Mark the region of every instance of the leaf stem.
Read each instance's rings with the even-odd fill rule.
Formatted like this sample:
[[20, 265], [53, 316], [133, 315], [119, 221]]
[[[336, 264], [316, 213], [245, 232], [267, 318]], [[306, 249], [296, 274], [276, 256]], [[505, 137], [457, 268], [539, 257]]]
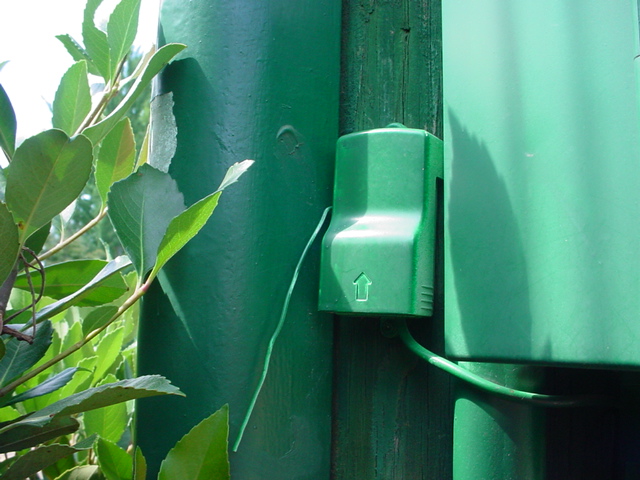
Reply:
[[107, 207], [102, 207], [98, 215], [86, 224], [80, 229], [75, 233], [66, 239], [61, 241], [56, 245], [40, 256], [40, 260], [44, 260], [50, 257], [54, 254], [61, 250], [81, 236], [96, 225], [106, 216], [107, 212]]
[[108, 104], [111, 99], [118, 93], [118, 89], [110, 87], [104, 91], [103, 95], [100, 100], [96, 106], [89, 114], [81, 125], [76, 131], [75, 133], [78, 134], [82, 133], [85, 129], [91, 126], [100, 116]]
[[127, 56], [125, 57], [118, 66], [114, 79], [108, 83], [102, 97], [94, 109], [89, 114], [75, 133], [78, 134], [82, 133], [85, 129], [93, 125], [100, 116], [108, 104], [117, 94], [120, 90], [119, 82]]

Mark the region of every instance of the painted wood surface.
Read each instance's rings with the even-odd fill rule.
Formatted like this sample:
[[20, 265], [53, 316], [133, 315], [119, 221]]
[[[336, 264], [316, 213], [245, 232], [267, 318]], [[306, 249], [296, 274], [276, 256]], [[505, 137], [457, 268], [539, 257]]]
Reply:
[[[383, 336], [379, 318], [337, 317], [334, 347], [334, 414], [332, 478], [338, 480], [367, 479], [423, 479], [446, 480], [452, 476], [452, 439], [453, 407], [451, 379], [413, 356], [397, 339]], [[340, 128], [342, 134], [382, 127], [397, 121], [411, 128], [420, 128], [442, 137], [441, 64], [441, 25], [439, 1], [377, 1], [343, 2], [342, 70]], [[434, 317], [413, 322], [414, 333], [426, 346], [443, 354], [443, 310], [441, 283], [437, 291]], [[442, 277], [439, 263], [437, 276]]]

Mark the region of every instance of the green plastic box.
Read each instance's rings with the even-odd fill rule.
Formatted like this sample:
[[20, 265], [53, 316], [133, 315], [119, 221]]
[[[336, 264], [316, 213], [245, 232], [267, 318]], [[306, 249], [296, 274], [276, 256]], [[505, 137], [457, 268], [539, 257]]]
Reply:
[[332, 219], [322, 245], [319, 309], [340, 314], [430, 316], [433, 308], [434, 270], [434, 251], [437, 179], [442, 176], [442, 141], [422, 130], [399, 127], [379, 129], [347, 135], [340, 138], [337, 145], [334, 198]]

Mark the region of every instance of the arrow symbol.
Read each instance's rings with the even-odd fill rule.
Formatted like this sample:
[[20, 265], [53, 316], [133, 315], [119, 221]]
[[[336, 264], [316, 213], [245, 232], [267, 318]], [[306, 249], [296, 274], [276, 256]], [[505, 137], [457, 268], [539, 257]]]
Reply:
[[355, 286], [355, 301], [367, 301], [369, 294], [369, 287], [372, 283], [370, 279], [366, 275], [363, 271], [354, 281], [353, 283]]

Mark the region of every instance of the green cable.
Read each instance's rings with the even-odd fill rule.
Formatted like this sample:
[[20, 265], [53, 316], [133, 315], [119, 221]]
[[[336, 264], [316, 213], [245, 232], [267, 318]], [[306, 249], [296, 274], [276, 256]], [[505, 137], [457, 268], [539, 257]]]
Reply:
[[402, 320], [398, 324], [400, 337], [406, 346], [414, 353], [431, 364], [481, 389], [506, 398], [547, 407], [566, 407], [591, 406], [606, 403], [607, 397], [599, 395], [565, 396], [541, 394], [514, 389], [495, 383], [476, 374], [432, 352], [421, 345], [413, 338], [406, 325], [406, 321]]
[[256, 402], [266, 378], [274, 345], [284, 324], [288, 309], [290, 300], [303, 262], [308, 251], [322, 228], [332, 207], [326, 207], [316, 228], [307, 243], [299, 259], [292, 278], [283, 306], [280, 318], [276, 328], [270, 339], [266, 352], [263, 370], [257, 387], [254, 393], [243, 421], [236, 441], [233, 447], [233, 451], [237, 452], [245, 430], [252, 414]]

